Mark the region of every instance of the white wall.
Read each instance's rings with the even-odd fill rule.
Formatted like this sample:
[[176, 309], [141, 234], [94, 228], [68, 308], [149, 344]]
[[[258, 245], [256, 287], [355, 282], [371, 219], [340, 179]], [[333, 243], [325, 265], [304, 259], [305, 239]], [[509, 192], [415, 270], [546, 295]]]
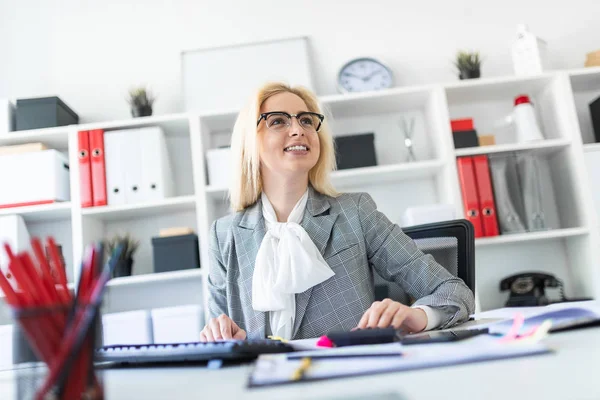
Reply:
[[77, 111], [84, 122], [129, 117], [128, 106], [124, 99], [128, 88], [133, 84], [148, 83], [159, 95], [154, 114], [182, 111], [179, 56], [182, 50], [210, 47], [307, 34], [310, 39], [318, 94], [334, 94], [337, 69], [348, 59], [366, 55], [378, 57], [388, 63], [395, 72], [398, 85], [456, 80], [451, 63], [454, 52], [460, 48], [481, 50], [484, 56], [483, 76], [511, 75], [510, 47], [516, 24], [525, 20], [534, 32], [548, 41], [555, 66], [559, 68], [582, 67], [587, 52], [600, 48], [599, 0], [574, 0], [563, 2], [509, 0], [490, 2], [467, 0], [414, 2], [393, 0], [308, 0], [304, 1], [244, 0], [231, 1], [179, 0], [0, 0], [0, 97], [16, 98], [58, 95]]

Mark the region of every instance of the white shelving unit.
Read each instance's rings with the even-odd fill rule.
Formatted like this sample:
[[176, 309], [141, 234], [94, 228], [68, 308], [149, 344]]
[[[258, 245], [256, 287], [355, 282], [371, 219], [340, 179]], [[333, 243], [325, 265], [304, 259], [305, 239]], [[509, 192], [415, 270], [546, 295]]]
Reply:
[[[533, 152], [547, 158], [553, 185], [552, 230], [476, 239], [476, 284], [482, 310], [502, 306], [507, 296], [497, 288], [501, 279], [516, 272], [534, 270], [552, 273], [564, 281], [567, 296], [600, 296], [600, 233], [593, 193], [587, 182], [591, 175], [583, 155], [600, 149], [593, 141], [584, 105], [600, 93], [600, 68], [552, 72], [533, 77], [513, 77], [482, 79], [439, 85], [393, 88], [386, 91], [326, 96], [320, 98], [335, 136], [374, 132], [378, 166], [333, 172], [333, 181], [339, 191], [366, 191], [372, 195], [381, 211], [396, 223], [408, 206], [438, 203], [452, 204], [460, 218], [464, 215], [455, 157], [479, 154]], [[111, 312], [192, 303], [206, 302], [206, 274], [208, 270], [208, 233], [211, 222], [228, 213], [227, 192], [221, 182], [207, 182], [205, 152], [229, 143], [238, 110], [220, 110], [212, 112], [176, 114], [12, 133], [0, 137], [0, 145], [39, 141], [69, 154], [71, 166], [77, 166], [77, 131], [99, 129], [110, 130], [159, 125], [164, 129], [174, 172], [176, 192], [174, 197], [150, 203], [86, 208], [80, 208], [78, 168], [71, 168], [71, 202], [0, 211], [0, 215], [11, 213], [22, 214], [32, 234], [55, 235], [63, 245], [71, 283], [78, 279], [74, 260], [80, 260], [84, 245], [119, 232], [129, 232], [142, 242], [134, 263], [134, 276], [110, 281], [104, 309]], [[189, 226], [199, 234], [201, 270], [153, 274], [151, 239], [167, 226]], [[536, 107], [546, 140], [529, 144], [516, 143], [514, 133], [499, 124], [511, 113], [513, 97], [528, 93]], [[497, 145], [454, 150], [449, 119], [473, 117], [479, 134], [494, 133]], [[402, 118], [415, 120], [413, 146], [418, 162], [408, 162], [401, 126]]]

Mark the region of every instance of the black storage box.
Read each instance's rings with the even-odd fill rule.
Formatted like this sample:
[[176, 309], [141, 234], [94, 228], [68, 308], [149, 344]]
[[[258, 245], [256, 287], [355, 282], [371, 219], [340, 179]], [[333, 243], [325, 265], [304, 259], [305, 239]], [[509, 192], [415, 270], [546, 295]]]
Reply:
[[372, 166], [376, 166], [377, 162], [374, 144], [374, 133], [367, 133], [365, 134], [347, 136], [339, 136], [334, 138], [336, 149], [336, 155], [337, 169], [339, 170]]
[[600, 142], [600, 96], [595, 100], [589, 104], [590, 112], [594, 134], [596, 142]]
[[198, 236], [195, 234], [187, 234], [183, 235], [166, 237], [158, 237], [152, 238], [153, 256], [154, 272], [169, 272], [173, 271], [200, 268]]
[[469, 130], [467, 131], [454, 131], [453, 134], [454, 147], [457, 149], [460, 148], [477, 147], [479, 146], [479, 142], [476, 130]]
[[46, 97], [42, 98], [18, 99], [16, 103], [15, 120], [16, 118], [16, 131], [24, 130], [55, 127], [76, 124], [80, 121], [78, 115], [57, 97]]

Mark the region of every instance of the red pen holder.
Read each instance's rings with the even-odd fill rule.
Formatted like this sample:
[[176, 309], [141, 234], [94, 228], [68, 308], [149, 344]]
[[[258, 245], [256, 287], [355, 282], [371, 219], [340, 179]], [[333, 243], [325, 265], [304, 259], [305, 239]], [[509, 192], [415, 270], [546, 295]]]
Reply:
[[[97, 325], [100, 319], [97, 313], [91, 325], [75, 333], [73, 322], [77, 314], [89, 311], [92, 306], [80, 306], [74, 310], [72, 306], [62, 305], [40, 308], [18, 308], [13, 310], [15, 319], [24, 333], [31, 348], [39, 359], [45, 363], [48, 368], [49, 373], [43, 385], [36, 389], [36, 399], [44, 400], [49, 393], [53, 399], [92, 399], [99, 400], [103, 399], [103, 394], [98, 380], [94, 372], [93, 358]], [[55, 364], [60, 352], [65, 350], [64, 346], [69, 336], [81, 338], [81, 345], [69, 350], [67, 362], [60, 366]], [[51, 378], [54, 370], [56, 379]]]

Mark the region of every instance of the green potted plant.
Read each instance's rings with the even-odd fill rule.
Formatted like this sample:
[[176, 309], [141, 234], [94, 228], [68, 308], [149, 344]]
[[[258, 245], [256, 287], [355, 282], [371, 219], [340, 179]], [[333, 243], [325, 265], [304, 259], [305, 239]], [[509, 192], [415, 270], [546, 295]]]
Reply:
[[113, 236], [113, 237], [106, 241], [105, 247], [108, 253], [108, 257], [111, 257], [115, 249], [120, 244], [124, 245], [122, 251], [113, 271], [112, 277], [114, 278], [132, 275], [132, 269], [134, 261], [134, 254], [139, 246], [139, 241], [135, 240], [130, 234], [121, 235], [117, 234]]
[[459, 79], [470, 79], [479, 78], [481, 75], [481, 58], [479, 52], [475, 52], [459, 51], [456, 56], [454, 64], [457, 69], [459, 73]]
[[148, 116], [152, 115], [153, 109], [152, 109], [155, 97], [149, 90], [144, 87], [133, 87], [129, 92], [128, 102], [131, 108], [131, 113], [133, 117], [139, 117]]

